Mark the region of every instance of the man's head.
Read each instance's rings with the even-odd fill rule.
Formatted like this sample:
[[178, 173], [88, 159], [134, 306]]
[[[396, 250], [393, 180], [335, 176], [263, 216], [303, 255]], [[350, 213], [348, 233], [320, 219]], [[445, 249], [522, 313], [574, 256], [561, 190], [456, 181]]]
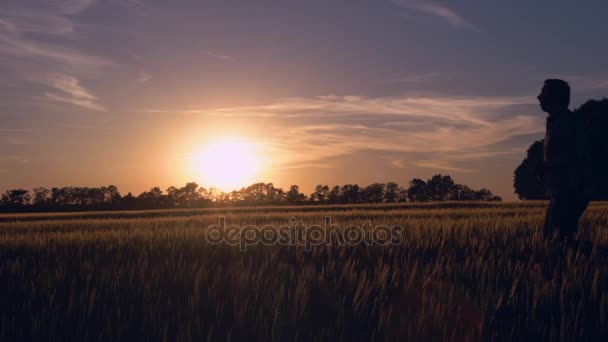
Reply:
[[570, 101], [570, 88], [567, 82], [559, 79], [546, 79], [541, 92], [537, 98], [539, 101], [542, 110], [549, 113], [568, 109]]

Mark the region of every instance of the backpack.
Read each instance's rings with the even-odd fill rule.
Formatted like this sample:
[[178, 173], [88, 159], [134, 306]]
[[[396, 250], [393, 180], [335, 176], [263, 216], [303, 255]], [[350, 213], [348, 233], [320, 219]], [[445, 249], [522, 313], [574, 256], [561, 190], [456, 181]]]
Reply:
[[608, 200], [608, 98], [600, 100], [589, 100], [580, 107], [573, 111], [575, 119], [576, 154], [578, 163], [577, 168], [577, 173], [579, 177], [579, 188], [586, 197], [595, 200]]

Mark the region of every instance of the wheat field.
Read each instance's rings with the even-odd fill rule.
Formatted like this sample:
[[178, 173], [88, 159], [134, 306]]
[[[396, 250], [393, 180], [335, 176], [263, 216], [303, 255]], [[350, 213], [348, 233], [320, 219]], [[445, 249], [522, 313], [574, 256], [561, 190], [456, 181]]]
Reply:
[[[232, 208], [44, 214], [0, 214], [0, 341], [115, 341], [266, 340], [399, 341], [556, 340], [606, 340], [608, 335], [608, 203], [592, 203], [581, 221], [581, 246], [577, 251], [543, 241], [538, 235], [546, 206], [545, 202], [501, 203], [444, 203]], [[344, 244], [336, 241], [312, 246], [257, 243], [244, 250], [228, 243], [209, 243], [206, 232], [221, 216], [231, 225], [283, 225], [295, 218], [308, 225], [321, 224], [328, 216], [338, 228], [370, 222], [374, 225], [402, 226], [402, 240], [389, 244]]]

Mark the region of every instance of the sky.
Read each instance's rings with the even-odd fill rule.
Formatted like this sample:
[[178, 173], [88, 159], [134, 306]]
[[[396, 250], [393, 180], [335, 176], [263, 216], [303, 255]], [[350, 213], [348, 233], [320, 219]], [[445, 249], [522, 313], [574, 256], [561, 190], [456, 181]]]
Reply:
[[0, 191], [16, 188], [117, 185], [123, 194], [194, 181], [205, 187], [213, 187], [195, 160], [206, 147], [228, 137], [246, 140], [263, 166], [249, 181], [271, 182], [286, 189], [294, 183], [309, 194], [316, 184], [341, 185], [393, 181], [405, 186], [413, 178], [427, 179], [436, 174], [450, 174], [455, 181], [477, 189], [486, 187], [509, 201], [517, 198], [513, 191], [513, 173], [531, 143], [543, 137], [545, 116], [535, 100], [545, 78], [562, 78], [571, 84], [573, 109], [588, 99], [608, 96], [608, 45], [604, 43], [608, 25], [604, 18], [608, 5], [606, 1], [508, 1], [320, 0], [246, 1], [216, 0], [3, 0], [0, 4]]

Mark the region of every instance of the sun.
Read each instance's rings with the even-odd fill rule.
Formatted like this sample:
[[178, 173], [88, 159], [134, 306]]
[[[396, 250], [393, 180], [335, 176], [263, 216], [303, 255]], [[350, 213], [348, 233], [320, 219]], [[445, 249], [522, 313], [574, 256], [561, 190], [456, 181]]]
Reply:
[[202, 149], [195, 159], [195, 172], [203, 179], [204, 183], [224, 191], [231, 191], [249, 185], [254, 182], [256, 176], [261, 170], [261, 160], [257, 152], [257, 147], [254, 143], [241, 138], [223, 138], [213, 141]]

